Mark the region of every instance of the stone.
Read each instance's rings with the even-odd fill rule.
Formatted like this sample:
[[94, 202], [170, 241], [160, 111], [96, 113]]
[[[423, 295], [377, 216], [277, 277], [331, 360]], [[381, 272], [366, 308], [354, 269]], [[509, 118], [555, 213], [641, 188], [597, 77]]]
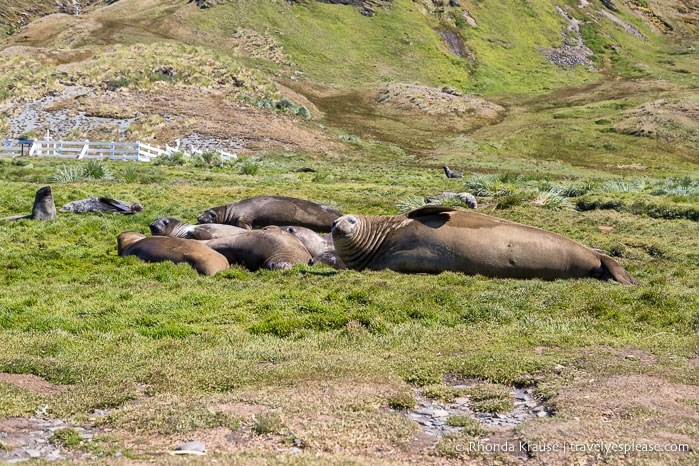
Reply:
[[175, 454], [190, 454], [201, 455], [205, 454], [206, 450], [205, 443], [198, 441], [193, 441], [180, 445], [175, 448]]

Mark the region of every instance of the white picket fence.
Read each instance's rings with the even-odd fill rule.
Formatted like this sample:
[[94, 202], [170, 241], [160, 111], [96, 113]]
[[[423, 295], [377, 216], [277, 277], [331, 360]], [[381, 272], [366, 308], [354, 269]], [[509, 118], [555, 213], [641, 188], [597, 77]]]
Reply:
[[[20, 156], [27, 152], [28, 157], [51, 157], [81, 159], [97, 159], [126, 160], [148, 162], [159, 156], [167, 156], [179, 150], [177, 147], [171, 147], [167, 145], [164, 149], [139, 142], [113, 142], [91, 141], [32, 140], [29, 148], [26, 143], [22, 144], [16, 140], [6, 140], [0, 148], [0, 156], [8, 156], [15, 157]], [[218, 151], [225, 160], [237, 158], [236, 154], [232, 154], [224, 151]], [[202, 153], [197, 150], [192, 150], [191, 153]]]

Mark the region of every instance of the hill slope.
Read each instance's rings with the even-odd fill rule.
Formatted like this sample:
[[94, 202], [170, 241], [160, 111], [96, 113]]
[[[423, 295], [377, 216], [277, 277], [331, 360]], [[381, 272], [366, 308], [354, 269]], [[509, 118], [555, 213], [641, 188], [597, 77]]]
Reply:
[[[281, 115], [273, 108], [285, 97], [310, 109], [311, 118], [338, 132], [387, 143], [349, 149], [370, 151], [374, 157], [415, 153], [442, 160], [466, 149], [475, 158], [518, 156], [569, 161], [574, 164], [590, 164], [621, 154], [624, 166], [638, 155], [633, 145], [643, 145], [643, 163], [670, 159], [672, 168], [699, 157], [683, 135], [695, 133], [695, 119], [666, 120], [663, 105], [652, 103], [663, 97], [693, 116], [699, 99], [692, 71], [699, 68], [696, 51], [697, 8], [689, 2], [552, 0], [451, 2], [398, 0], [375, 2], [259, 1], [241, 1], [197, 2], [157, 0], [120, 0], [111, 3], [86, 1], [80, 16], [61, 13], [39, 15], [64, 8], [54, 2], [31, 2], [37, 18], [0, 42], [0, 99], [4, 100], [0, 131], [12, 138], [29, 129], [41, 134], [53, 125], [26, 125], [19, 102], [75, 86], [88, 89], [79, 100], [64, 99], [60, 105], [98, 117], [120, 117], [125, 122], [135, 119], [127, 131], [117, 132], [114, 127], [65, 129], [63, 137], [133, 139], [172, 143], [175, 138], [216, 139], [216, 144], [231, 138], [224, 129], [244, 121], [231, 146], [259, 148], [273, 146], [334, 153], [336, 145], [303, 147], [289, 138], [274, 138], [277, 121], [316, 135], [304, 140], [333, 139], [333, 135], [292, 115]], [[245, 106], [262, 107], [263, 130], [250, 126], [238, 106], [225, 104], [226, 111], [216, 113], [217, 123], [197, 109], [233, 98]], [[192, 104], [192, 108], [163, 109], [161, 103], [176, 99]], [[0, 0], [6, 17], [19, 14], [17, 5]], [[470, 94], [477, 94], [492, 102], [478, 104]], [[567, 141], [564, 145], [550, 145], [550, 138]], [[92, 90], [102, 97], [89, 97]]]

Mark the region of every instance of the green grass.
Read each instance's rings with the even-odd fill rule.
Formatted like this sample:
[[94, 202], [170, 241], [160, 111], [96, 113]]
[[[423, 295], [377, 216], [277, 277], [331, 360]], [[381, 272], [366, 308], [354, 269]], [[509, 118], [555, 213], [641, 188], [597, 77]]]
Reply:
[[[58, 68], [30, 57], [0, 55], [0, 100], [61, 90], [62, 82], [80, 83], [95, 89], [151, 89], [163, 82], [157, 66], [173, 67], [175, 85], [208, 87], [224, 76], [226, 91], [245, 102], [281, 102], [269, 78], [301, 70], [306, 78], [338, 86], [337, 113], [308, 125], [323, 124], [346, 148], [330, 157], [314, 149], [261, 151], [221, 165], [213, 155], [192, 161], [164, 160], [162, 164], [134, 164], [105, 161], [99, 171], [114, 178], [53, 184], [56, 208], [70, 201], [98, 195], [142, 203], [146, 211], [133, 216], [60, 214], [53, 222], [0, 222], [0, 373], [37, 375], [64, 389], [44, 394], [0, 381], [0, 416], [32, 416], [38, 406], [47, 406], [48, 416], [89, 419], [96, 408], [110, 410], [98, 423], [110, 433], [94, 437], [88, 450], [140, 460], [153, 459], [174, 437], [213, 431], [259, 430], [260, 438], [295, 433], [318, 462], [337, 446], [348, 451], [377, 451], [375, 442], [400, 452], [408, 451], [416, 426], [395, 410], [413, 409], [415, 390], [444, 403], [460, 394], [445, 384], [445, 378], [479, 379], [469, 395], [484, 412], [510, 409], [510, 386], [532, 385], [554, 413], [557, 394], [577, 381], [636, 375], [679, 384], [699, 385], [695, 366], [699, 327], [699, 241], [697, 232], [699, 154], [686, 138], [649, 139], [611, 131], [627, 112], [660, 98], [696, 99], [696, 88], [679, 69], [696, 69], [696, 53], [673, 53], [674, 45], [625, 11], [621, 15], [651, 39], [642, 44], [601, 21], [582, 31], [606, 72], [618, 79], [580, 69], [564, 70], [544, 63], [534, 46], [557, 47], [564, 24], [550, 2], [471, 2], [469, 11], [480, 24], [475, 30], [448, 15], [424, 17], [416, 3], [401, 0], [369, 19], [353, 8], [309, 2], [228, 2], [207, 10], [190, 9], [178, 26], [188, 45], [177, 44], [165, 33], [170, 5], [152, 5], [153, 20], [142, 34], [118, 33], [124, 45], [109, 45], [95, 53], [95, 63]], [[116, 235], [126, 230], [146, 233], [152, 219], [169, 216], [193, 223], [202, 210], [246, 197], [275, 194], [312, 199], [347, 213], [393, 214], [417, 199], [447, 191], [477, 194], [481, 212], [551, 230], [612, 255], [644, 285], [627, 287], [591, 280], [544, 281], [491, 279], [460, 274], [402, 275], [388, 271], [363, 273], [302, 266], [281, 272], [252, 272], [236, 267], [212, 277], [201, 277], [186, 264], [149, 264], [116, 255]], [[503, 122], [466, 133], [441, 132], [439, 119], [429, 120], [434, 131], [395, 120], [371, 120], [373, 107], [362, 107], [348, 87], [376, 86], [397, 80], [483, 92], [508, 108]], [[35, 191], [61, 172], [80, 171], [85, 162], [0, 157], [0, 217], [30, 213]], [[434, 451], [445, 457], [469, 458], [460, 446], [484, 434], [466, 419], [454, 418], [448, 422], [465, 430], [442, 438]], [[457, 28], [474, 59], [449, 56], [434, 28]], [[254, 57], [213, 47], [223, 35], [234, 42], [263, 40]], [[630, 349], [658, 359], [651, 365], [616, 357]], [[557, 209], [546, 209], [534, 202], [538, 193], [555, 193]], [[467, 175], [462, 180], [445, 180], [440, 167], [444, 162]], [[338, 116], [353, 112], [369, 124], [352, 127]], [[149, 135], [147, 125], [163, 124], [162, 116], [150, 115], [140, 131]], [[132, 438], [152, 436], [157, 446], [133, 443]], [[300, 166], [314, 166], [316, 175], [291, 173]], [[246, 88], [234, 87], [233, 76], [253, 84]], [[264, 453], [242, 453], [244, 459], [266, 457]], [[109, 11], [128, 16], [118, 2]], [[191, 35], [185, 24], [193, 25], [201, 35]], [[623, 51], [603, 47], [622, 43]], [[692, 410], [697, 400], [682, 401]]]

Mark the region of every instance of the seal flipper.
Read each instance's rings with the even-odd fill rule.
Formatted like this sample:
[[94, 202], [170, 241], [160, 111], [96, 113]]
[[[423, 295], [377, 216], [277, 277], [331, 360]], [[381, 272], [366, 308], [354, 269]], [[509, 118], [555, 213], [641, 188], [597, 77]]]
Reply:
[[409, 219], [418, 219], [419, 217], [439, 214], [441, 213], [457, 211], [458, 209], [452, 207], [436, 205], [427, 205], [411, 210], [405, 214]]
[[133, 214], [141, 210], [133, 209], [134, 205], [128, 205], [121, 201], [104, 197], [98, 197], [99, 202], [107, 206], [107, 210], [125, 214]]
[[603, 280], [607, 280], [611, 279], [626, 285], [641, 285], [642, 283], [633, 278], [623, 267], [610, 257], [603, 254], [598, 254], [601, 262], [602, 273], [593, 277]]

